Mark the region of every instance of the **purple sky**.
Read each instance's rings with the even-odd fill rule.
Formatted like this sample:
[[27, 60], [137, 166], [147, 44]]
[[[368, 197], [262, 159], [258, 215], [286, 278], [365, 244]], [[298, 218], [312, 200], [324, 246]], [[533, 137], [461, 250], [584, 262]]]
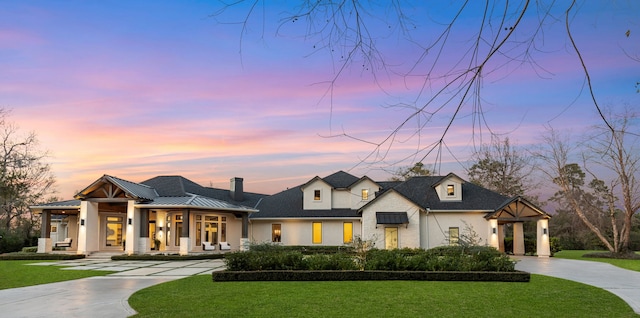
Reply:
[[[306, 24], [287, 22], [277, 31], [279, 21], [296, 5], [260, 5], [241, 41], [241, 25], [225, 23], [239, 21], [246, 12], [246, 5], [232, 8], [216, 18], [210, 16], [221, 8], [220, 3], [204, 1], [13, 1], [4, 3], [0, 12], [0, 106], [12, 110], [11, 118], [24, 131], [36, 131], [44, 149], [48, 149], [60, 197], [68, 198], [105, 173], [138, 182], [157, 175], [182, 175], [204, 185], [227, 188], [229, 177], [244, 177], [246, 191], [272, 193], [339, 170], [384, 181], [397, 166], [407, 166], [427, 154], [410, 155], [438, 139], [454, 110], [448, 106], [429, 121], [412, 121], [400, 134], [384, 157], [366, 157], [374, 149], [371, 144], [344, 137], [324, 138], [344, 132], [361, 139], [379, 143], [413, 111], [409, 108], [387, 107], [400, 103], [424, 103], [442, 84], [436, 78], [455, 67], [460, 52], [477, 28], [477, 18], [463, 14], [436, 69], [430, 86], [418, 94], [425, 78], [405, 75], [420, 52], [417, 46], [397, 35], [376, 39], [388, 65], [385, 69], [374, 68], [379, 82], [364, 68], [353, 65], [336, 81], [332, 95], [325, 95], [341, 61], [322, 50], [314, 51], [315, 39], [304, 38]], [[530, 52], [537, 65], [502, 62], [489, 65], [494, 72], [486, 72], [482, 84], [482, 108], [491, 130], [508, 135], [516, 143], [529, 146], [538, 142], [545, 125], [578, 133], [599, 120], [584, 88], [584, 74], [567, 40], [563, 21], [546, 21], [545, 29]], [[640, 55], [640, 1], [579, 1], [580, 9], [572, 21], [572, 32], [590, 71], [597, 97], [602, 105], [638, 105], [640, 97], [633, 85], [640, 80], [640, 64], [624, 54]], [[444, 141], [462, 165], [447, 152], [428, 155], [425, 164], [442, 159], [441, 173], [455, 172], [466, 178], [463, 167], [480, 135], [473, 133], [473, 107], [465, 105]], [[453, 12], [450, 7], [423, 7], [423, 1], [416, 1], [405, 11], [414, 22], [416, 42], [432, 41]], [[523, 34], [537, 23], [537, 12], [532, 10], [521, 23]], [[410, 137], [418, 125], [425, 125], [419, 137]], [[416, 68], [415, 74], [426, 74], [427, 63]], [[563, 10], [551, 10], [556, 18], [563, 18]], [[431, 106], [441, 105], [447, 94]], [[433, 63], [434, 53], [426, 57]]]

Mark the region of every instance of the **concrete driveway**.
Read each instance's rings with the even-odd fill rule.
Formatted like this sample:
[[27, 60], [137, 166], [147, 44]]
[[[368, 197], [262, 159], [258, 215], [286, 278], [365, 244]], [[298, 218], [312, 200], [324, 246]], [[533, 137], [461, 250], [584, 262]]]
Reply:
[[588, 261], [574, 260], [555, 258], [518, 257], [519, 261], [516, 265], [516, 269], [532, 273], [571, 280], [601, 288], [615, 294], [629, 304], [637, 314], [640, 314], [640, 272], [633, 271], [620, 268], [607, 263]]
[[82, 259], [84, 260], [64, 261], [52, 263], [37, 263], [32, 266], [47, 266], [58, 265], [69, 266], [63, 270], [109, 270], [117, 272], [106, 276], [93, 277], [55, 283], [10, 289], [0, 290], [0, 317], [101, 317], [110, 318], [131, 316], [136, 313], [128, 304], [128, 298], [136, 291], [157, 284], [193, 275], [210, 275], [212, 271], [225, 269], [223, 261], [217, 260], [162, 262], [144, 261], [117, 261]]

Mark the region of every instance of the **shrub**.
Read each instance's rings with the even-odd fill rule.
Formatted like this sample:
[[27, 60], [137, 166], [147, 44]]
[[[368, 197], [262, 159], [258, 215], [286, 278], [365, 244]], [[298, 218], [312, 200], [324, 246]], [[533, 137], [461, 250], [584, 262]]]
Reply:
[[306, 266], [308, 270], [357, 270], [358, 267], [352, 255], [344, 253], [337, 253], [332, 255], [318, 254], [310, 255], [305, 258]]
[[365, 270], [383, 270], [398, 271], [407, 270], [409, 266], [408, 257], [402, 251], [397, 249], [391, 250], [383, 250], [373, 249], [368, 252], [367, 261], [365, 265]]
[[37, 246], [33, 246], [31, 247], [23, 247], [22, 250], [23, 253], [36, 253], [38, 248]]

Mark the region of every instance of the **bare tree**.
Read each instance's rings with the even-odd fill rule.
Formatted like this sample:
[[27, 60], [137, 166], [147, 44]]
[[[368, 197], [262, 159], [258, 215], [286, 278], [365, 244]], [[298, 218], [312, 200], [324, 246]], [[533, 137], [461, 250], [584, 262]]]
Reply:
[[[461, 1], [453, 10], [437, 11], [443, 3], [435, 3], [429, 6], [434, 12], [426, 12], [419, 22], [413, 21], [408, 13], [415, 9], [409, 1], [394, 0], [381, 2], [357, 0], [319, 1], [313, 0], [302, 0], [296, 5], [291, 5], [290, 12], [283, 12], [277, 33], [292, 32], [311, 44], [312, 54], [328, 51], [332, 59], [333, 77], [328, 80], [325, 95], [332, 99], [339, 80], [351, 71], [370, 76], [381, 89], [386, 92], [387, 83], [404, 81], [407, 87], [418, 84], [414, 100], [385, 106], [407, 111], [407, 115], [387, 134], [378, 139], [370, 140], [343, 130], [330, 132], [330, 137], [345, 137], [371, 144], [373, 148], [370, 153], [361, 159], [361, 163], [383, 163], [396, 143], [416, 138], [415, 153], [404, 159], [423, 163], [427, 157], [434, 153], [437, 160], [441, 160], [443, 151], [447, 149], [445, 138], [454, 124], [464, 118], [471, 118], [473, 136], [493, 132], [485, 115], [482, 96], [483, 84], [487, 79], [498, 80], [508, 76], [514, 69], [529, 68], [543, 78], [552, 73], [538, 63], [537, 57], [554, 49], [546, 48], [545, 33], [563, 23], [564, 34], [553, 33], [555, 37], [563, 35], [568, 47], [575, 54], [585, 78], [585, 85], [595, 108], [606, 126], [613, 130], [601, 111], [594, 92], [587, 64], [572, 33], [572, 20], [576, 17], [579, 5], [574, 1], [563, 2], [549, 1]], [[251, 29], [251, 20], [261, 20], [264, 31], [268, 2], [261, 0], [248, 0], [226, 5], [212, 16], [222, 22], [226, 11], [237, 9], [244, 10], [243, 19], [235, 22], [241, 25], [240, 38], [240, 52], [244, 37]], [[397, 58], [393, 49], [396, 45], [379, 45], [388, 39], [397, 39], [396, 43], [411, 46], [413, 52]], [[436, 135], [431, 134], [425, 142], [424, 128], [434, 126], [437, 118], [447, 118]], [[471, 29], [464, 23], [476, 23]]]
[[640, 209], [640, 147], [640, 127], [638, 114], [628, 109], [622, 114], [609, 113], [611, 128], [599, 126], [593, 127], [592, 132], [588, 137], [589, 162], [609, 170], [615, 176], [611, 182], [609, 191], [605, 186], [603, 191], [608, 191], [608, 203], [612, 214], [618, 202], [614, 194], [618, 193], [622, 199], [620, 203], [624, 222], [620, 231], [620, 248], [621, 252], [627, 252], [629, 248], [633, 217]]
[[[7, 120], [7, 111], [0, 108], [0, 230], [13, 230], [22, 225], [26, 232], [32, 231], [36, 221], [31, 214], [29, 206], [38, 203], [43, 203], [48, 195], [52, 194], [55, 179], [51, 171], [50, 165], [44, 161], [48, 155], [38, 149], [38, 140], [34, 132], [22, 136], [15, 125]], [[24, 233], [27, 235], [32, 233]]]

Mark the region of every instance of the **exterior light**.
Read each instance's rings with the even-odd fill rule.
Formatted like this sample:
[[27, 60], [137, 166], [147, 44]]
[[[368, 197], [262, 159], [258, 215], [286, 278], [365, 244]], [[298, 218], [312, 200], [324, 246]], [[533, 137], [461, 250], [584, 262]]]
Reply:
[[543, 235], [547, 235], [547, 228], [543, 228]]
[[83, 226], [85, 225], [85, 219], [81, 219], [80, 221], [80, 225]]
[[495, 234], [497, 234], [497, 228], [495, 227], [492, 228], [492, 233]]
[[132, 218], [128, 218], [128, 225], [131, 225], [132, 223]]

